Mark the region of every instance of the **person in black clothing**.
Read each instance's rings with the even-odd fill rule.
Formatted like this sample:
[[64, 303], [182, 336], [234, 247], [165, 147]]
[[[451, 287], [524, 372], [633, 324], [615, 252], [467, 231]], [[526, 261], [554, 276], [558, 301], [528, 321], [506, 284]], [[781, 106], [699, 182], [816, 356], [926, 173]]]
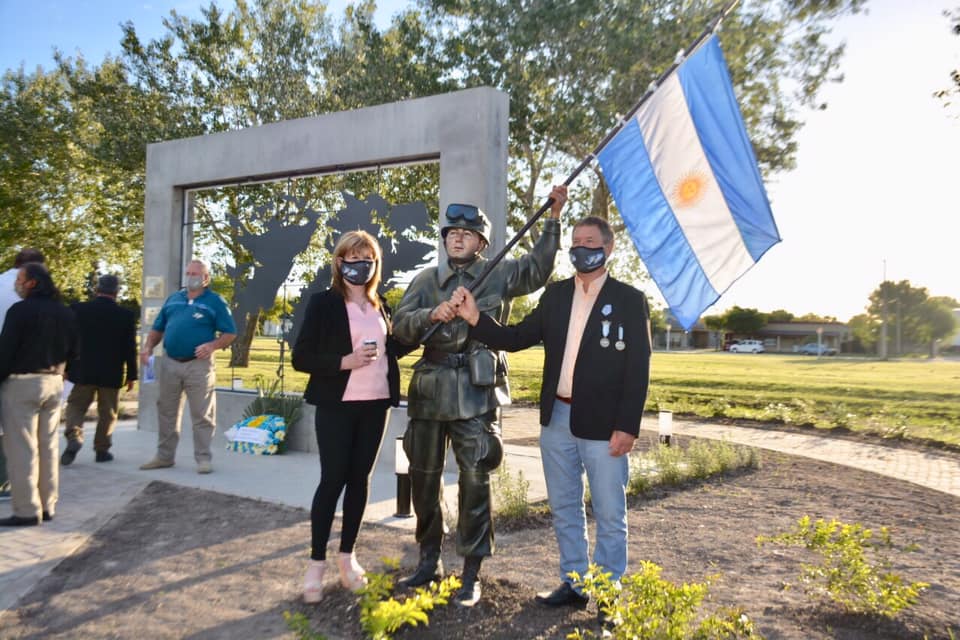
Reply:
[[83, 420], [92, 402], [96, 397], [98, 416], [94, 444], [96, 462], [107, 462], [113, 460], [111, 436], [117, 420], [120, 388], [126, 383], [127, 391], [131, 391], [137, 377], [136, 317], [134, 313], [117, 305], [116, 300], [119, 284], [118, 277], [108, 274], [99, 277], [95, 299], [70, 305], [76, 317], [80, 338], [80, 353], [78, 358], [67, 365], [67, 379], [74, 384], [67, 399], [65, 435], [68, 443], [61, 459], [61, 464], [70, 465], [83, 445]]
[[67, 361], [77, 356], [78, 336], [73, 313], [61, 303], [59, 294], [46, 268], [40, 263], [27, 263], [20, 268], [14, 285], [21, 300], [8, 310], [0, 337], [0, 409], [4, 426], [4, 445], [10, 478], [13, 516], [0, 520], [0, 526], [36, 525], [54, 517], [58, 495], [57, 432], [59, 422], [64, 369]]
[[321, 477], [311, 508], [312, 549], [310, 563], [304, 579], [304, 600], [311, 604], [322, 599], [322, 582], [326, 567], [326, 549], [338, 499], [343, 492], [342, 526], [338, 564], [342, 585], [356, 591], [366, 583], [363, 569], [356, 560], [354, 548], [368, 496], [370, 475], [380, 447], [387, 422], [389, 407], [399, 404], [399, 371], [397, 360], [411, 350], [393, 340], [389, 308], [377, 293], [381, 272], [381, 251], [375, 237], [361, 231], [350, 231], [340, 238], [333, 252], [333, 275], [331, 289], [311, 296], [303, 324], [293, 349], [292, 361], [294, 369], [310, 374], [304, 398], [315, 407], [315, 425], [321, 464]]

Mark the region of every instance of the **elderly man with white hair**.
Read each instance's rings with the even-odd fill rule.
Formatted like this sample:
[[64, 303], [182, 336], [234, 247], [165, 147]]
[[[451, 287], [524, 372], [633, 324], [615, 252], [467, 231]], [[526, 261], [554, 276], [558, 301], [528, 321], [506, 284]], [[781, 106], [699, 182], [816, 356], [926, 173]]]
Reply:
[[214, 388], [216, 380], [213, 353], [232, 344], [236, 336], [236, 327], [226, 302], [221, 296], [208, 289], [210, 277], [206, 263], [193, 259], [186, 267], [186, 288], [174, 293], [165, 301], [147, 337], [139, 356], [145, 366], [155, 347], [163, 340], [164, 358], [159, 368], [158, 427], [158, 448], [154, 458], [141, 466], [142, 471], [173, 467], [179, 436], [179, 419], [184, 393], [190, 408], [197, 473], [211, 473], [211, 441], [215, 428], [216, 410]]

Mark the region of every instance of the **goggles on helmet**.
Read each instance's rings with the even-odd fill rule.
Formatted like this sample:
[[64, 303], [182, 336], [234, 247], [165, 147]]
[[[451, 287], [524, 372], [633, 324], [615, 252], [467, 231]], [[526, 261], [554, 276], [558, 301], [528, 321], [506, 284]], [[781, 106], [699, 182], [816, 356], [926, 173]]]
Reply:
[[447, 219], [451, 221], [464, 220], [471, 222], [478, 221], [480, 214], [479, 210], [476, 206], [461, 204], [451, 204], [447, 207], [445, 215]]

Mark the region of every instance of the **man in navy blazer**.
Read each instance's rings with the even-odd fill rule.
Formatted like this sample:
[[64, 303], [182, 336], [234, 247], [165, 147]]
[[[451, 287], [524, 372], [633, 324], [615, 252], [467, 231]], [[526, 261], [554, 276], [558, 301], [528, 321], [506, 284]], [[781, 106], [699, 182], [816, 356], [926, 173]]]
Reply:
[[614, 248], [614, 236], [606, 220], [590, 216], [575, 225], [570, 257], [578, 275], [546, 287], [535, 309], [516, 326], [501, 326], [494, 318], [480, 313], [470, 292], [461, 287], [454, 293], [452, 303], [459, 306], [458, 314], [471, 326], [470, 336], [494, 349], [517, 351], [543, 342], [545, 355], [540, 403], [541, 429], [540, 445], [549, 502], [559, 549], [561, 585], [555, 590], [537, 595], [537, 601], [548, 606], [585, 606], [589, 599], [574, 586], [570, 573], [586, 574], [589, 562], [583, 475], [588, 479], [597, 529], [593, 561], [618, 581], [627, 567], [626, 487], [629, 473], [628, 455], [638, 434], [648, 388], [651, 345], [648, 303], [642, 292], [609, 276], [604, 265]]
[[117, 305], [116, 300], [119, 287], [118, 277], [107, 273], [99, 278], [95, 296], [92, 300], [72, 305], [80, 335], [79, 357], [67, 365], [67, 377], [74, 385], [68, 397], [65, 415], [67, 445], [61, 458], [61, 464], [70, 465], [83, 444], [83, 423], [86, 412], [96, 397], [98, 418], [94, 440], [95, 462], [107, 462], [113, 459], [111, 436], [117, 421], [119, 392], [125, 383], [128, 392], [132, 389], [137, 376], [136, 319], [134, 312]]

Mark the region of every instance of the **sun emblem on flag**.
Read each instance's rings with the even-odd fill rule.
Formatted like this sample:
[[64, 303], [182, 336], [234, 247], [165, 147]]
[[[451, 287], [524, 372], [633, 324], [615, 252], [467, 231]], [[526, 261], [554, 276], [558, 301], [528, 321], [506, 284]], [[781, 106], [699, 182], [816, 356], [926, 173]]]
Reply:
[[707, 176], [701, 171], [694, 170], [683, 175], [675, 184], [672, 190], [671, 196], [671, 200], [675, 207], [680, 208], [689, 207], [698, 203], [703, 197], [707, 189]]

